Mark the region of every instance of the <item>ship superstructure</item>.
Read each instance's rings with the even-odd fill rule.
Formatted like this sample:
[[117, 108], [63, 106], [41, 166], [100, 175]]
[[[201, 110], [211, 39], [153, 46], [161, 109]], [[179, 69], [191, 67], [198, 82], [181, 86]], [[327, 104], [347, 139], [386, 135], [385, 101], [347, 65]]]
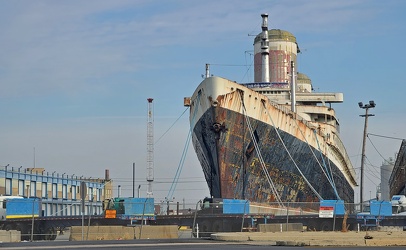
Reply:
[[212, 197], [246, 199], [257, 202], [314, 201], [324, 199], [342, 199], [348, 202], [354, 202], [355, 173], [339, 135], [339, 123], [331, 104], [343, 102], [343, 93], [323, 93], [313, 92], [311, 80], [304, 74], [298, 73], [295, 67], [299, 48], [295, 37], [289, 32], [277, 29], [267, 30], [267, 15], [263, 13], [262, 32], [254, 39], [254, 83], [238, 83], [217, 76], [210, 77], [206, 68], [206, 77], [197, 88], [190, 100], [190, 120], [192, 131], [192, 141], [211, 193]]

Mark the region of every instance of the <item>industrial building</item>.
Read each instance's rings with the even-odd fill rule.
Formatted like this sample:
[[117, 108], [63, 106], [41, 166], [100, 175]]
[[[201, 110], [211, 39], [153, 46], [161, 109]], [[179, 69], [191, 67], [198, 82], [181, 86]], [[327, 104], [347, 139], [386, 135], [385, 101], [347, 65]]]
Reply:
[[398, 153], [396, 159], [393, 170], [389, 179], [390, 194], [391, 198], [393, 195], [406, 194], [406, 140], [402, 140], [402, 142]]
[[[44, 168], [15, 168], [8, 165], [0, 168], [0, 195], [5, 196], [18, 196], [34, 198], [38, 198], [41, 200], [43, 215], [49, 216], [81, 215], [82, 194], [84, 198], [84, 215], [102, 214], [103, 210], [103, 202], [107, 199], [112, 198], [112, 181], [109, 177], [109, 170], [105, 170], [105, 179], [93, 179], [84, 177], [80, 177], [73, 175], [61, 174], [54, 172], [50, 173], [46, 172]], [[81, 191], [81, 186], [87, 189]]]

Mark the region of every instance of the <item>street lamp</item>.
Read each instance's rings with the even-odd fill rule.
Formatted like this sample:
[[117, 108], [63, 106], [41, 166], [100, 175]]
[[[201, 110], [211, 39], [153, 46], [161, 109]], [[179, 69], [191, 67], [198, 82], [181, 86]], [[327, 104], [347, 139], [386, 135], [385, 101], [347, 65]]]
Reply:
[[364, 104], [361, 102], [358, 103], [359, 107], [363, 109], [365, 109], [365, 115], [360, 115], [361, 117], [365, 117], [364, 129], [363, 136], [362, 155], [361, 162], [361, 175], [360, 192], [360, 196], [361, 212], [362, 210], [363, 198], [364, 178], [364, 174], [365, 154], [365, 147], [367, 132], [367, 127], [368, 117], [371, 116], [375, 116], [372, 114], [368, 114], [368, 110], [371, 108], [374, 108], [376, 105], [374, 101], [372, 99], [368, 104]]

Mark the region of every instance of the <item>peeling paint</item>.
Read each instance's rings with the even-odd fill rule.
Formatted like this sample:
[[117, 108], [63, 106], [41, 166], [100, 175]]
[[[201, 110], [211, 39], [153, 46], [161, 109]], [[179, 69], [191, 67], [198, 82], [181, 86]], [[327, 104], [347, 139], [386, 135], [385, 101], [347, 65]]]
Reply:
[[[204, 144], [205, 147], [195, 148], [199, 155], [205, 155], [204, 159], [211, 159], [207, 162], [200, 159], [205, 175], [212, 197], [247, 199], [259, 202], [274, 202], [275, 198], [271, 191], [268, 183], [264, 177], [258, 158], [257, 152], [251, 147], [252, 141], [245, 124], [243, 115], [235, 112], [217, 107], [207, 111], [197, 123], [194, 129], [195, 140], [198, 145]], [[277, 136], [274, 129], [263, 123], [256, 120], [250, 121], [259, 138], [258, 143], [268, 171], [283, 201], [289, 202], [298, 201], [303, 202], [318, 201], [317, 197], [308, 186], [304, 179], [296, 169]], [[312, 185], [321, 195], [325, 199], [335, 199], [334, 191], [320, 171], [320, 167], [315, 160], [307, 144], [289, 134], [279, 131], [283, 139], [301, 170]], [[337, 180], [338, 191], [342, 199], [352, 203], [354, 194], [350, 184], [346, 180], [335, 164], [332, 168]], [[223, 123], [226, 129], [218, 134], [211, 129], [204, 129], [210, 127], [215, 123]]]
[[[244, 104], [249, 116], [249, 122], [252, 128], [268, 173], [274, 183], [283, 202], [310, 202], [319, 200], [306, 182], [305, 178], [310, 182], [314, 189], [325, 199], [336, 199], [335, 193], [318, 162], [323, 163], [322, 157], [329, 160], [339, 197], [347, 202], [354, 202], [355, 173], [334, 127], [327, 123], [308, 122], [295, 113], [291, 112], [287, 107], [270, 102], [264, 96], [241, 85], [233, 83], [225, 79], [213, 77], [205, 80], [196, 90], [191, 100], [197, 100], [197, 95], [201, 95], [201, 103], [197, 105], [192, 101], [191, 115], [198, 106], [196, 120], [191, 118], [191, 125], [193, 129], [192, 141], [197, 155], [202, 167], [211, 195], [216, 198], [228, 198], [247, 199], [257, 202], [274, 202], [275, 198], [265, 177], [249, 131], [244, 113]], [[277, 134], [276, 128], [289, 152], [305, 177], [301, 175], [290, 158]], [[205, 91], [212, 95], [206, 96]]]

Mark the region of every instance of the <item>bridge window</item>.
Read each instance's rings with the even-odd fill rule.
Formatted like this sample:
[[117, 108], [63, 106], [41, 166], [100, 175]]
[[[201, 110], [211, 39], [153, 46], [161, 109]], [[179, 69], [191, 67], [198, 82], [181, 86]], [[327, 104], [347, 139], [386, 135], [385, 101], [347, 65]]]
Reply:
[[9, 178], [7, 178], [6, 181], [5, 190], [5, 194], [8, 195], [12, 195], [12, 180]]
[[20, 196], [24, 196], [24, 180], [19, 180], [18, 183], [18, 195]]
[[88, 191], [88, 195], [89, 201], [93, 201], [93, 188], [91, 187], [89, 187]]
[[42, 194], [42, 198], [48, 198], [47, 188], [47, 184], [46, 182], [42, 182], [42, 186], [41, 190]]
[[65, 184], [63, 184], [62, 189], [62, 197], [63, 199], [67, 199], [67, 185]]
[[30, 197], [36, 197], [36, 183], [35, 181], [31, 181], [30, 184]]
[[56, 183], [52, 183], [52, 198], [57, 199], [58, 198], [57, 191], [57, 184]]
[[76, 200], [76, 186], [72, 186], [71, 188], [71, 192], [72, 198], [71, 197], [72, 200]]

